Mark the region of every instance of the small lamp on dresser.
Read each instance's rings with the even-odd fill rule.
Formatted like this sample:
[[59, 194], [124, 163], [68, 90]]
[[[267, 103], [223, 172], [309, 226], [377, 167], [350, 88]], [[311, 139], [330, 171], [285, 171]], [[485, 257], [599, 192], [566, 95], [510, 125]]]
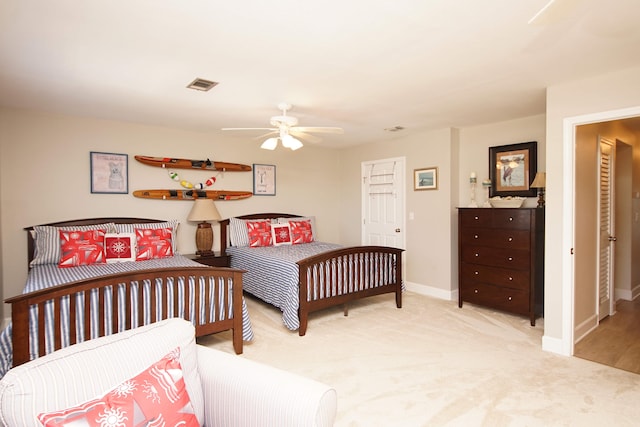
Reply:
[[196, 232], [196, 246], [197, 250], [196, 254], [201, 256], [213, 254], [212, 248], [213, 244], [213, 231], [211, 225], [208, 221], [216, 221], [222, 218], [221, 217], [212, 199], [201, 198], [195, 200], [192, 208], [187, 218], [188, 221], [199, 222]]
[[537, 172], [533, 182], [531, 185], [531, 188], [538, 188], [538, 202], [537, 207], [544, 207], [545, 203], [544, 195], [546, 184], [546, 172]]

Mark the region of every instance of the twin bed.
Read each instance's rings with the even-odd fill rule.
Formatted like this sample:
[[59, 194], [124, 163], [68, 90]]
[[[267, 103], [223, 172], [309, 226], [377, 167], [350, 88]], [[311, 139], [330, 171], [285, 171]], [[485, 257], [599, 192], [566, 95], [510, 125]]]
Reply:
[[243, 341], [252, 340], [253, 334], [248, 313], [242, 294], [242, 271], [235, 269], [206, 267], [172, 251], [170, 256], [128, 262], [100, 263], [62, 268], [54, 260], [60, 257], [58, 230], [84, 230], [113, 228], [117, 231], [148, 230], [172, 230], [174, 245], [177, 223], [151, 219], [131, 218], [96, 218], [52, 223], [26, 228], [28, 255], [30, 269], [23, 293], [4, 301], [11, 305], [11, 324], [0, 333], [0, 377], [10, 368], [68, 345], [155, 322], [172, 317], [181, 317], [191, 321], [195, 327], [197, 336], [231, 330], [234, 349], [239, 355], [243, 350]]
[[[253, 247], [235, 242], [232, 236], [249, 222], [262, 221], [280, 225], [308, 219], [297, 215], [268, 213], [247, 215], [221, 221], [221, 253], [231, 255], [231, 268], [206, 267], [176, 253], [161, 259], [59, 268], [57, 264], [34, 265], [31, 269], [23, 294], [6, 300], [12, 307], [12, 322], [0, 335], [0, 377], [10, 368], [68, 345], [172, 317], [182, 317], [194, 323], [197, 336], [232, 330], [234, 352], [242, 354], [243, 342], [254, 338], [242, 290], [278, 307], [282, 312], [284, 325], [302, 336], [306, 333], [309, 313], [329, 307], [345, 305], [356, 299], [393, 292], [398, 309], [402, 304], [402, 249], [376, 246], [341, 247], [337, 245], [315, 241], [299, 244], [282, 243]], [[43, 226], [64, 229], [91, 227], [101, 224], [114, 224], [117, 229], [127, 231], [137, 227], [155, 229], [165, 225], [166, 221], [137, 218], [98, 218], [50, 223]], [[29, 263], [38, 257], [36, 239], [38, 227], [27, 227]]]
[[281, 213], [260, 213], [241, 216], [221, 221], [221, 253], [230, 255], [231, 267], [244, 270], [242, 290], [280, 309], [283, 314], [283, 323], [289, 330], [298, 330], [300, 336], [306, 335], [309, 313], [335, 306], [344, 306], [347, 316], [348, 303], [361, 298], [388, 293], [395, 294], [396, 307], [401, 308], [403, 287], [402, 276], [402, 249], [379, 246], [364, 246], [346, 247], [317, 241], [312, 237], [310, 243], [276, 244], [276, 231], [272, 232], [273, 244], [256, 247], [247, 246], [247, 242], [236, 236], [249, 223], [267, 221], [274, 226], [308, 221], [312, 228], [312, 236], [315, 234], [315, 218]]

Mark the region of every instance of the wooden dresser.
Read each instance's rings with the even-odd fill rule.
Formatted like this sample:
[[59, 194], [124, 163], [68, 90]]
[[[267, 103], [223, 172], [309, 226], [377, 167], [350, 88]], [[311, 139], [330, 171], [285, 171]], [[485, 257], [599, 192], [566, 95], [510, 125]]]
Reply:
[[459, 307], [467, 302], [530, 317], [531, 326], [535, 326], [536, 314], [543, 314], [544, 244], [544, 208], [458, 208], [459, 252]]

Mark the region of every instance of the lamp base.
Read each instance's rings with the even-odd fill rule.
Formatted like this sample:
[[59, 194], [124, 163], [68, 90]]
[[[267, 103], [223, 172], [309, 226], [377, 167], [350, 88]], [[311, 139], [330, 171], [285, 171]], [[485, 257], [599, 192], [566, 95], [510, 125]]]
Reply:
[[201, 256], [213, 254], [212, 248], [213, 244], [213, 231], [210, 223], [202, 222], [198, 224], [195, 237], [196, 241], [196, 247], [197, 249], [196, 254]]
[[541, 189], [538, 193], [538, 198], [537, 207], [544, 207], [545, 203], [544, 195], [544, 191], [542, 190]]

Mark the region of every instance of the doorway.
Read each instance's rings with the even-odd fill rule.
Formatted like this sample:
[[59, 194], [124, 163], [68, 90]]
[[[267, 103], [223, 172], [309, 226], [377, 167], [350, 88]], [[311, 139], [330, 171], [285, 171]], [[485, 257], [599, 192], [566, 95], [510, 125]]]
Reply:
[[[564, 239], [566, 265], [571, 265], [570, 274], [563, 282], [563, 294], [569, 298], [563, 298], [563, 347], [568, 355], [575, 355], [574, 343], [581, 340], [593, 330], [598, 329], [598, 295], [596, 285], [598, 254], [596, 233], [592, 231], [598, 228], [597, 216], [590, 213], [596, 211], [598, 193], [597, 186], [599, 181], [596, 172], [586, 176], [580, 165], [595, 165], [597, 157], [597, 130], [605, 126], [623, 125], [634, 137], [634, 141], [640, 141], [640, 126], [638, 128], [640, 108], [604, 113], [565, 120], [565, 154], [569, 154], [564, 160], [572, 165], [567, 170], [572, 171], [564, 188], [564, 193], [571, 205], [565, 223], [572, 231]], [[615, 277], [622, 273], [628, 283], [627, 295], [611, 295], [616, 299], [620, 297], [630, 301], [635, 296], [633, 286], [630, 280], [631, 268], [632, 220], [631, 177], [632, 161], [632, 148], [622, 143], [619, 157], [627, 159], [629, 167], [626, 172], [629, 186], [624, 192], [626, 207], [620, 210], [626, 213], [627, 231], [618, 230], [617, 235], [628, 237], [625, 251], [621, 251], [622, 268], [616, 260]], [[594, 130], [590, 136], [591, 151], [580, 150], [580, 132], [592, 125]], [[615, 140], [617, 146], [623, 141]], [[628, 263], [624, 260], [624, 256], [628, 256]], [[616, 215], [615, 222], [619, 221]]]

